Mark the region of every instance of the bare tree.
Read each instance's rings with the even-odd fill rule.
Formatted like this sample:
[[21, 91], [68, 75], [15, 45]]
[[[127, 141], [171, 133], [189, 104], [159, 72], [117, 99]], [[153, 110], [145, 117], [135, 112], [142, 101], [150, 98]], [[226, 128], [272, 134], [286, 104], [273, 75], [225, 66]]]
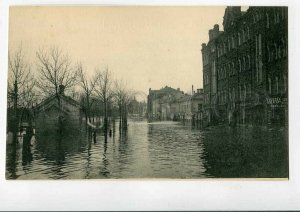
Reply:
[[131, 101], [133, 100], [136, 93], [132, 90], [127, 88], [126, 84], [122, 81], [115, 81], [114, 96], [114, 100], [118, 107], [119, 112], [119, 116], [120, 120], [119, 125], [120, 129], [127, 129], [127, 123], [128, 107]]
[[64, 91], [73, 87], [77, 82], [77, 74], [72, 67], [71, 62], [67, 54], [64, 54], [61, 49], [55, 47], [45, 51], [42, 49], [38, 50], [36, 54], [38, 61], [39, 78], [37, 82], [37, 85], [45, 95], [49, 96], [50, 95], [54, 95], [57, 99], [59, 110], [59, 123], [61, 123], [62, 112], [61, 107], [61, 98], [64, 94]]
[[110, 71], [109, 71], [107, 67], [104, 71], [97, 71], [97, 79], [95, 89], [95, 91], [98, 96], [103, 103], [104, 107], [104, 126], [107, 131], [108, 121], [108, 107], [110, 102], [112, 98], [113, 93], [112, 86], [112, 75]]
[[93, 93], [95, 90], [96, 83], [100, 80], [100, 74], [97, 74], [89, 79], [88, 78], [81, 63], [80, 62], [77, 66], [77, 71], [79, 78], [79, 83], [81, 88], [82, 88], [84, 95], [84, 102], [83, 102], [85, 109], [86, 121], [88, 118], [91, 123], [91, 107], [93, 102], [91, 101], [91, 97], [93, 94]]
[[[33, 91], [35, 85], [35, 81], [31, 73], [30, 66], [26, 63], [22, 47], [21, 47], [14, 53], [11, 55], [9, 52], [9, 57], [8, 88], [8, 102], [9, 106], [12, 102], [13, 114], [13, 120], [12, 127], [14, 136], [13, 140], [16, 141], [16, 137], [21, 118], [24, 111], [25, 110], [29, 111], [29, 106], [32, 106], [36, 98], [36, 97]], [[31, 120], [29, 116], [29, 120], [31, 124]]]

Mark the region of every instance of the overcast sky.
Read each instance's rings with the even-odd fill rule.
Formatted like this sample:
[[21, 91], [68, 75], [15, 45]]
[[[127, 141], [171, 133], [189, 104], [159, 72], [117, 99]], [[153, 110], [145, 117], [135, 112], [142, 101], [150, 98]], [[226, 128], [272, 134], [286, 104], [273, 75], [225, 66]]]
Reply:
[[103, 70], [107, 65], [117, 78], [121, 78], [125, 81], [134, 89], [148, 93], [148, 88], [158, 89], [166, 85], [176, 88], [180, 88], [186, 92], [190, 92], [192, 84], [196, 88], [202, 87], [202, 70], [201, 43], [208, 41], [208, 30], [212, 28], [214, 24], [218, 23], [221, 30], [225, 7], [10, 7], [9, 37], [9, 51], [16, 49], [21, 43], [28, 59], [34, 66], [36, 59], [35, 53], [39, 47], [47, 48], [51, 46], [58, 46], [68, 53], [74, 63], [81, 60], [89, 73], [93, 73], [96, 66]]

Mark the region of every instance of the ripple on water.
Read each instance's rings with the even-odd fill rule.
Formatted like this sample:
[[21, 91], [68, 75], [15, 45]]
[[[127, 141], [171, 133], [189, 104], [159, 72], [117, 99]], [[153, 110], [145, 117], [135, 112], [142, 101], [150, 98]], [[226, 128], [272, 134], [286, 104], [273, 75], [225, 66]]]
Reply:
[[[214, 177], [249, 177], [288, 176], [287, 146], [285, 141], [287, 131], [283, 129], [277, 130], [248, 129], [239, 130], [222, 127], [209, 128], [204, 131], [192, 129], [188, 126], [184, 126], [174, 122], [156, 122], [152, 123], [142, 122], [130, 122], [128, 131], [120, 133], [117, 129], [113, 136], [105, 139], [103, 134], [97, 133], [96, 142], [89, 140], [85, 133], [62, 138], [58, 141], [54, 136], [37, 138], [37, 143], [30, 148], [29, 158], [22, 155], [22, 148], [17, 148], [15, 155], [8, 151], [7, 158], [7, 167], [6, 174], [8, 178], [29, 179], [80, 179], [103, 178], [147, 178], [151, 177], [158, 178], [191, 178]], [[263, 158], [261, 161], [256, 158]]]

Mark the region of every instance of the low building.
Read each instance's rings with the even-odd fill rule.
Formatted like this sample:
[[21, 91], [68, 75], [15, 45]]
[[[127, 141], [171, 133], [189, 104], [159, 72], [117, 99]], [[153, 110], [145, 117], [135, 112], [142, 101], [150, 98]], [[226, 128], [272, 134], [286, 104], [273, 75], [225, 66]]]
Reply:
[[180, 119], [181, 121], [191, 123], [192, 119], [192, 96], [187, 94], [186, 94], [181, 98], [179, 99], [180, 105], [179, 110], [180, 115]]
[[203, 126], [203, 98], [204, 96], [203, 89], [197, 89], [197, 92], [194, 93], [191, 99], [191, 104], [192, 116], [192, 124], [195, 126], [199, 126], [199, 127]]
[[47, 98], [35, 107], [35, 120], [36, 132], [39, 133], [47, 132], [51, 132], [59, 130], [59, 125], [64, 129], [69, 130], [79, 130], [81, 125], [82, 113], [81, 107], [79, 103], [70, 97], [66, 96], [62, 90], [59, 97], [60, 101], [60, 107], [58, 98], [54, 95], [48, 98]]
[[203, 89], [197, 89], [197, 92], [192, 91], [193, 95], [185, 94], [181, 95], [180, 97], [173, 102], [172, 103], [172, 107], [175, 114], [176, 120], [177, 121], [181, 121], [190, 124], [195, 125], [199, 125], [202, 123], [202, 119], [203, 115], [202, 116], [203, 98]]

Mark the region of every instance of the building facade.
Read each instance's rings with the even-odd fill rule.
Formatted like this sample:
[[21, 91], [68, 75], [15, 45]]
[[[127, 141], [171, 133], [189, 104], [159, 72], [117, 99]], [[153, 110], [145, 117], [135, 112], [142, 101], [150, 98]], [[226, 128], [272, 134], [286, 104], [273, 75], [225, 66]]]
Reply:
[[165, 87], [158, 90], [152, 90], [150, 87], [149, 92], [147, 99], [147, 116], [148, 120], [152, 121], [153, 120], [170, 120], [173, 118], [171, 114], [171, 102], [175, 99], [176, 99], [178, 95], [182, 95], [182, 90], [181, 92], [179, 88], [177, 89], [172, 88], [168, 86], [165, 86]]
[[287, 7], [251, 7], [246, 11], [241, 11], [241, 7], [227, 7], [223, 19], [223, 27], [224, 31], [220, 31], [217, 23], [209, 32], [209, 40], [207, 44], [202, 43], [203, 79], [204, 100], [203, 107], [203, 119], [206, 125], [212, 125], [220, 123], [237, 124], [255, 124], [262, 125], [275, 123], [282, 124], [287, 124], [288, 112], [288, 106], [287, 102], [288, 92], [288, 11]]
[[80, 104], [76, 101], [70, 97], [60, 94], [60, 103], [61, 107], [59, 109], [58, 99], [54, 95], [46, 99], [39, 104], [35, 108], [35, 122], [36, 132], [39, 134], [47, 133], [51, 132], [55, 132], [59, 130], [59, 119], [62, 120], [63, 125], [62, 125], [64, 129], [71, 132], [76, 131], [80, 131], [81, 121], [82, 121], [83, 113]]
[[198, 88], [196, 93], [192, 90], [192, 95], [184, 93], [178, 89], [174, 89], [166, 86], [166, 87], [159, 90], [153, 90], [149, 89], [148, 102], [148, 120], [152, 121], [157, 120], [166, 120], [181, 121], [187, 123], [191, 123], [197, 124], [201, 117], [202, 117], [200, 113], [202, 109], [203, 101], [203, 90]]

